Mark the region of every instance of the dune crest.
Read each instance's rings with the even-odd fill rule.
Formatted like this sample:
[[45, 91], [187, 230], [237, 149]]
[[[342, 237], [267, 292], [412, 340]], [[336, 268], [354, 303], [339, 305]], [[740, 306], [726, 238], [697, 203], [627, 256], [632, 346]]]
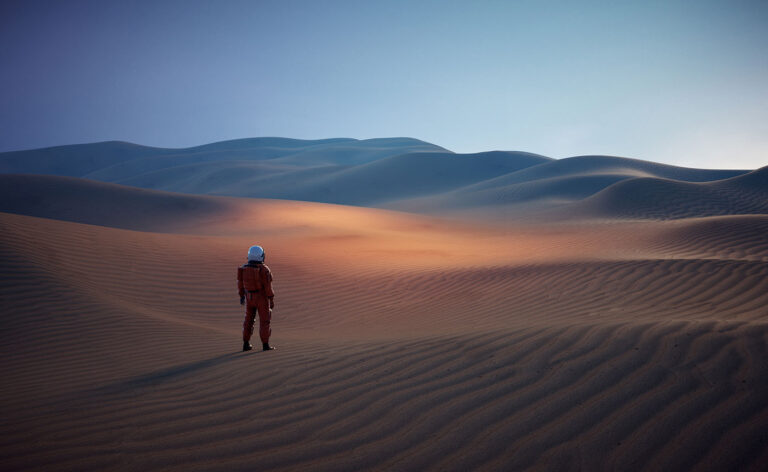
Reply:
[[653, 178], [641, 178], [624, 181], [615, 184], [576, 205], [568, 211], [581, 217], [588, 216], [598, 216], [612, 218], [673, 219], [728, 215], [768, 215], [768, 166], [748, 173], [727, 179], [710, 182], [693, 183]]
[[[763, 205], [765, 185], [757, 176], [754, 184], [732, 179], [745, 176], [749, 171], [692, 169], [615, 156], [579, 156], [557, 160], [527, 152], [495, 151], [458, 155], [435, 145], [411, 138], [298, 140], [283, 138], [247, 138], [182, 149], [154, 148], [119, 142], [98, 143], [23, 151], [0, 153], [0, 172], [50, 174], [83, 178], [149, 189], [192, 194], [295, 200], [386, 208], [422, 213], [453, 214], [494, 213], [498, 216], [523, 217], [559, 209], [564, 214], [594, 217], [650, 218], [658, 219], [766, 212]], [[685, 199], [669, 205], [657, 193]], [[733, 182], [729, 190], [714, 183], [729, 179]], [[689, 211], [692, 201], [697, 199], [708, 201]], [[750, 185], [758, 185], [757, 193], [743, 192]], [[633, 200], [642, 200], [644, 208], [637, 207]]]

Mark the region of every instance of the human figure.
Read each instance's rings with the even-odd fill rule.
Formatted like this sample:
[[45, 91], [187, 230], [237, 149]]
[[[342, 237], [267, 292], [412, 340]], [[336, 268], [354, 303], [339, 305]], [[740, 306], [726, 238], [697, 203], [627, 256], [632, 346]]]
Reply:
[[264, 263], [265, 256], [263, 248], [259, 246], [251, 246], [248, 252], [248, 263], [238, 268], [237, 278], [238, 282], [238, 289], [241, 305], [245, 305], [245, 317], [243, 325], [243, 351], [250, 351], [253, 347], [249, 342], [254, 330], [255, 316], [258, 311], [260, 328], [259, 333], [263, 346], [263, 352], [276, 349], [269, 345], [271, 312], [274, 307], [274, 296], [271, 271]]

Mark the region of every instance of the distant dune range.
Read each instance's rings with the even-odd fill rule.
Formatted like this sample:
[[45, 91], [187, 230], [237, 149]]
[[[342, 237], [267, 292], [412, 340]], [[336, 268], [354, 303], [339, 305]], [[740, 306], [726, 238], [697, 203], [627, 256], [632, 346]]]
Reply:
[[[555, 160], [531, 153], [495, 151], [472, 154], [456, 154], [434, 145], [410, 138], [387, 138], [366, 140], [338, 139], [308, 141], [279, 138], [251, 138], [182, 149], [153, 148], [120, 142], [109, 142], [0, 153], [0, 172], [46, 174], [77, 177], [149, 189], [184, 193], [295, 200], [390, 208], [415, 212], [447, 214], [502, 211], [512, 216], [531, 216], [554, 209], [565, 215], [641, 218], [676, 218], [733, 214], [757, 214], [766, 212], [766, 189], [764, 184], [742, 195], [739, 186], [748, 182], [737, 179], [723, 185], [714, 182], [745, 175], [749, 171], [689, 169], [626, 158], [606, 156], [584, 156]], [[691, 199], [707, 201], [691, 207]]]
[[[178, 150], [159, 150], [120, 142], [0, 154], [0, 299], [1, 305], [0, 470], [763, 470], [768, 456], [768, 224], [766, 168], [746, 172], [684, 169], [629, 159], [593, 156], [554, 160], [532, 154], [497, 152], [461, 155], [411, 139], [303, 141], [261, 137]], [[272, 353], [240, 352], [241, 309], [235, 292], [235, 269], [254, 242], [264, 244], [277, 289]], [[238, 198], [236, 191], [255, 188], [258, 181], [317, 201]], [[417, 209], [422, 215], [364, 206]]]

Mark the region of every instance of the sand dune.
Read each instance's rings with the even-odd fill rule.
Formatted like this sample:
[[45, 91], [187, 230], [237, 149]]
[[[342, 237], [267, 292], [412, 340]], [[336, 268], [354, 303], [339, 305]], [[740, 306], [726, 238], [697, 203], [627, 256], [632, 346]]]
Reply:
[[187, 193], [286, 199], [364, 205], [406, 198], [464, 186], [549, 161], [549, 158], [529, 153], [496, 151], [473, 154], [455, 154], [434, 145], [410, 138], [394, 138], [361, 140], [341, 139], [306, 141], [277, 138], [252, 138], [224, 142], [184, 149], [161, 149], [116, 142], [69, 146], [0, 154], [0, 172], [66, 175], [150, 189]]
[[[492, 152], [473, 154], [458, 154], [435, 151], [384, 156], [371, 162], [354, 165], [334, 165], [333, 161], [344, 161], [346, 154], [335, 151], [332, 159], [314, 158], [308, 153], [302, 153], [300, 162], [293, 156], [257, 162], [205, 162], [191, 165], [173, 166], [114, 181], [125, 185], [179, 192], [212, 194], [258, 198], [273, 198], [368, 206], [405, 198], [449, 190], [548, 161], [545, 157], [526, 153]], [[102, 179], [105, 174], [93, 173], [88, 178]], [[347, 152], [354, 154], [359, 152], [351, 147]]]
[[[768, 419], [768, 324], [768, 254], [764, 237], [767, 216], [730, 216], [669, 221], [497, 227], [452, 222], [386, 211], [312, 203], [194, 197], [206, 202], [223, 202], [223, 210], [172, 221], [157, 200], [142, 209], [158, 233], [112, 228], [108, 218], [99, 226], [6, 213], [0, 214], [3, 318], [1, 413], [6, 420], [0, 436], [0, 464], [4, 470], [168, 469], [173, 470], [565, 470], [758, 470], [768, 457], [763, 437]], [[278, 292], [274, 321], [275, 353], [239, 353], [240, 310], [234, 288], [234, 269], [254, 240], [266, 245]], [[138, 195], [172, 199], [168, 194], [78, 182], [76, 186], [95, 203], [111, 191], [132, 205]], [[95, 222], [104, 216], [97, 206], [81, 206], [78, 218]], [[47, 178], [46, 185], [73, 184], [67, 179]]]
[[471, 154], [460, 154], [431, 152], [405, 154], [378, 160], [367, 164], [339, 170], [301, 183], [301, 187], [286, 188], [282, 191], [275, 185], [268, 185], [255, 196], [266, 197], [273, 196], [286, 199], [369, 206], [420, 195], [428, 195], [481, 181], [494, 176], [511, 172], [547, 161], [543, 157], [524, 153], [494, 152]]
[[[0, 154], [0, 172], [53, 174], [73, 176], [148, 189], [195, 194], [295, 200], [388, 208], [423, 213], [496, 213], [496, 217], [517, 217], [562, 208], [567, 214], [654, 218], [761, 213], [761, 187], [750, 197], [738, 190], [718, 187], [715, 182], [746, 175], [748, 171], [683, 168], [633, 159], [609, 156], [580, 156], [556, 160], [530, 153], [497, 151], [472, 154], [456, 154], [432, 144], [410, 138], [392, 138], [361, 140], [339, 139], [308, 141], [279, 138], [248, 138], [183, 149], [160, 149], [115, 142], [61, 147]], [[661, 195], [689, 195], [675, 207], [667, 207]], [[691, 199], [711, 202], [691, 207]], [[642, 200], [643, 208], [635, 208], [633, 200]], [[738, 180], [736, 187], [742, 188], [747, 183]], [[714, 205], [721, 210], [707, 210]]]
[[[112, 142], [2, 154], [0, 163], [0, 295], [3, 341], [0, 345], [0, 470], [705, 470], [762, 470], [768, 459], [768, 167], [749, 172], [685, 169], [622, 158], [592, 156], [555, 160], [531, 154], [498, 152], [462, 155], [413, 139], [301, 141], [258, 137], [172, 151]], [[272, 352], [240, 352], [242, 314], [235, 288], [235, 270], [253, 243], [264, 245], [277, 290]], [[277, 196], [410, 209], [450, 218], [355, 206], [273, 199]], [[18, 172], [87, 175], [90, 179]], [[262, 196], [270, 199], [237, 198], [199, 194]], [[524, 210], [537, 218], [517, 219]], [[137, 187], [178, 190], [182, 194]]]
[[[248, 140], [249, 148], [245, 143], [232, 148], [225, 147], [226, 142], [212, 148], [206, 146], [200, 148], [180, 149], [170, 155], [158, 156], [150, 156], [123, 162], [81, 176], [92, 179], [120, 183], [129, 178], [136, 184], [141, 183], [143, 177], [146, 173], [164, 170], [171, 170], [176, 167], [199, 163], [216, 163], [219, 170], [225, 169], [233, 163], [249, 162], [254, 163], [268, 163], [274, 166], [294, 166], [302, 169], [323, 166], [344, 166], [360, 164], [409, 152], [444, 152], [442, 148], [422, 141], [406, 138], [398, 138], [363, 140], [337, 140], [303, 141], [304, 145], [299, 147], [293, 140], [288, 140], [288, 146], [278, 146], [282, 139], [272, 138], [265, 142], [257, 138]], [[156, 188], [164, 190], [177, 190], [167, 184]]]
[[115, 182], [127, 186], [191, 194], [232, 195], [249, 196], [253, 193], [267, 193], [271, 189], [291, 188], [303, 179], [305, 175], [318, 176], [336, 172], [340, 166], [329, 165], [306, 169], [296, 166], [276, 164], [272, 159], [267, 161], [244, 161], [204, 162], [176, 166], [143, 173], [135, 177], [117, 179]]
[[114, 141], [0, 153], [0, 173], [30, 173], [79, 177], [112, 182], [128, 178], [134, 178], [144, 173], [177, 166], [205, 162], [277, 160], [282, 165], [302, 165], [306, 166], [359, 164], [390, 156], [411, 152], [446, 151], [441, 147], [411, 138], [385, 138], [362, 140], [343, 138], [316, 140], [301, 140], [285, 138], [246, 138], [181, 149], [147, 147], [130, 143]]
[[591, 175], [625, 175], [629, 178], [644, 177], [655, 177], [682, 181], [701, 182], [725, 179], [744, 174], [747, 171], [731, 170], [717, 170], [686, 168], [635, 159], [610, 156], [578, 156], [563, 159], [553, 160], [542, 165], [528, 168], [514, 174], [503, 176], [475, 186], [478, 189], [502, 187], [517, 183], [528, 182], [543, 179]]
[[211, 217], [228, 211], [226, 200], [218, 200], [190, 195], [172, 194], [67, 177], [19, 174], [0, 174], [0, 211], [4, 212], [113, 227], [151, 231], [165, 226], [172, 222], [193, 220], [197, 223], [200, 218]]
[[759, 214], [768, 214], [768, 166], [748, 173], [728, 179], [712, 182], [692, 183], [653, 178], [641, 178], [623, 181], [609, 187], [599, 193], [567, 210], [571, 215], [632, 218], [666, 219], [687, 218], [722, 215]]
[[[427, 213], [460, 211], [466, 209], [492, 209], [496, 207], [507, 207], [506, 212], [512, 210], [519, 215], [581, 201], [619, 182], [642, 178], [659, 178], [683, 182], [710, 182], [742, 175], [748, 171], [695, 169], [670, 166], [647, 161], [609, 156], [580, 156], [545, 162], [469, 185], [419, 198], [397, 201], [387, 206], [391, 208]], [[634, 188], [627, 191], [621, 190], [621, 195], [633, 195]], [[659, 212], [665, 211], [662, 204], [655, 206]], [[647, 203], [653, 206], [652, 200]]]
[[538, 210], [542, 207], [549, 208], [579, 201], [600, 191], [617, 182], [631, 178], [624, 174], [594, 174], [545, 178], [497, 187], [478, 188], [474, 185], [448, 192], [417, 198], [394, 201], [386, 207], [390, 208], [420, 213], [452, 212], [482, 208], [493, 210], [506, 206], [516, 207], [519, 214]]
[[131, 143], [116, 141], [71, 145], [29, 150], [0, 153], [0, 172], [7, 173], [29, 173], [80, 177], [99, 169], [117, 164], [121, 162], [143, 157], [149, 155], [160, 155], [172, 152], [172, 150], [158, 149]]

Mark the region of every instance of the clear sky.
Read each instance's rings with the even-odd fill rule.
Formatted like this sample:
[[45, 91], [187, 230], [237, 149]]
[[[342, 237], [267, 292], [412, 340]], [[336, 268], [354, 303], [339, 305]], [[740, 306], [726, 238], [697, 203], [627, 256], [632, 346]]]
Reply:
[[586, 154], [611, 154], [695, 167], [752, 168], [768, 165], [768, 0], [522, 1], [421, 1], [417, 0], [347, 1], [194, 1], [73, 1], [1, 0], [0, 5], [0, 151], [116, 139], [157, 146], [182, 147], [235, 138], [259, 136], [306, 138], [412, 136], [463, 153], [498, 149], [535, 152], [557, 158]]

